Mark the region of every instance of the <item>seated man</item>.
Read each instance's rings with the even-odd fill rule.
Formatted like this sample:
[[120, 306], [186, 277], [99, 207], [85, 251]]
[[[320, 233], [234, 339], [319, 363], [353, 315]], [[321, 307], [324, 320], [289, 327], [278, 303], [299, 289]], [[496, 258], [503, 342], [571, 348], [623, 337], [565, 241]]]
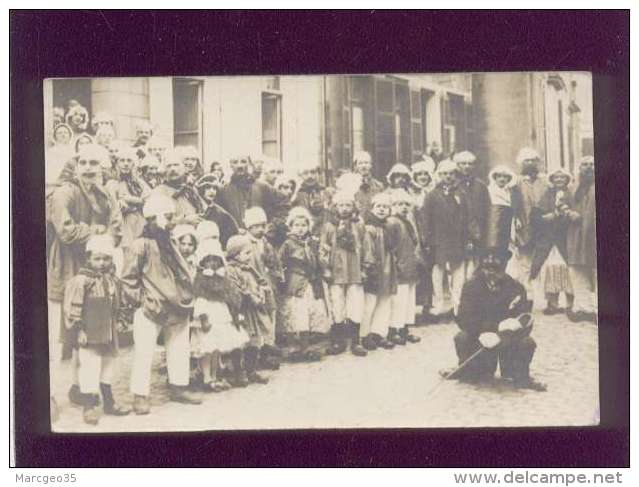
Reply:
[[508, 250], [493, 248], [482, 250], [479, 261], [479, 266], [472, 277], [463, 286], [457, 322], [460, 329], [454, 340], [460, 366], [469, 359], [468, 363], [452, 374], [445, 374], [446, 378], [453, 378], [468, 382], [479, 382], [488, 381], [493, 378], [499, 361], [502, 378], [512, 382], [514, 387], [545, 391], [547, 386], [532, 379], [529, 374], [529, 366], [535, 351], [536, 343], [529, 335], [532, 328], [532, 318], [528, 313], [532, 304], [527, 300], [524, 286], [504, 272], [511, 254]]

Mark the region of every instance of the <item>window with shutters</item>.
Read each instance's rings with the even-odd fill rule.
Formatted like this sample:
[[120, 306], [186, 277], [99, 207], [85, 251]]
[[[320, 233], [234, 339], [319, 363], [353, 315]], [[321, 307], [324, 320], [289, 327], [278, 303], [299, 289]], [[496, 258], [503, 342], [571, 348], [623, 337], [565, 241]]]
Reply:
[[174, 129], [173, 137], [175, 146], [195, 146], [200, 152], [200, 158], [202, 158], [202, 128], [203, 122], [202, 99], [202, 90], [203, 84], [202, 80], [182, 78], [173, 78], [173, 107]]
[[282, 128], [281, 95], [272, 93], [262, 93], [262, 153], [268, 156], [282, 159]]

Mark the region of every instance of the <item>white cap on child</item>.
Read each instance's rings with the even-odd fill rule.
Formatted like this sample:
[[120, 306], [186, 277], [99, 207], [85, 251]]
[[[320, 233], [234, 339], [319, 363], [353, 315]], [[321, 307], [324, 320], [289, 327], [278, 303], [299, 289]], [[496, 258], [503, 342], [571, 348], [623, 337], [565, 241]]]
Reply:
[[86, 245], [86, 251], [91, 253], [95, 253], [104, 254], [113, 257], [115, 250], [113, 239], [111, 235], [105, 234], [101, 234], [99, 235], [94, 235], [89, 238]]
[[267, 224], [267, 217], [265, 211], [260, 207], [250, 207], [245, 212], [244, 219], [244, 223], [247, 229], [248, 228], [254, 225], [263, 224]]

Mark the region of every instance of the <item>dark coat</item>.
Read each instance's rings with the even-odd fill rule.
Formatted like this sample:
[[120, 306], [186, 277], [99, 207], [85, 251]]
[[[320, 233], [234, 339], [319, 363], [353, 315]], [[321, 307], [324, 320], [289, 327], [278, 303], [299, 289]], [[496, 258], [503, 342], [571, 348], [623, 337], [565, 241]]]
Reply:
[[66, 285], [63, 304], [64, 321], [67, 331], [64, 335], [65, 340], [71, 339], [75, 341], [71, 345], [76, 346], [77, 333], [81, 328], [86, 333], [88, 346], [97, 347], [105, 353], [115, 353], [118, 349], [118, 342], [117, 319], [119, 311], [119, 285], [111, 275], [97, 272], [82, 267], [76, 276], [69, 280]]
[[443, 265], [447, 263], [457, 264], [463, 261], [465, 257], [466, 247], [469, 240], [468, 229], [468, 206], [465, 199], [465, 195], [453, 189], [447, 195], [442, 186], [438, 186], [426, 196], [423, 207], [417, 211], [417, 222], [422, 243], [430, 261], [434, 264]]
[[397, 270], [397, 280], [398, 284], [414, 284], [418, 281], [419, 247], [418, 240], [416, 231], [412, 223], [406, 219], [398, 216], [390, 216], [387, 221], [387, 228], [390, 234], [391, 247], [395, 258]]
[[272, 187], [260, 181], [254, 181], [249, 183], [245, 183], [236, 179], [232, 179], [227, 185], [218, 192], [216, 200], [235, 220], [243, 229], [244, 225], [244, 214], [246, 210], [251, 207], [261, 207], [265, 212], [269, 221], [273, 218], [285, 214], [286, 210], [285, 208], [286, 204], [285, 198]]
[[596, 258], [596, 213], [595, 186], [593, 182], [587, 187], [578, 188], [575, 193], [573, 210], [578, 213], [578, 218], [569, 222], [567, 234], [567, 263], [571, 265], [578, 265], [596, 268], [597, 263]]
[[[556, 246], [563, 258], [567, 260], [567, 231], [570, 224], [570, 217], [567, 215], [554, 215], [556, 206], [557, 190], [553, 187], [548, 187], [538, 204], [532, 209], [531, 216], [531, 222], [533, 233], [533, 240], [535, 244], [533, 254], [530, 278], [535, 279], [539, 274], [543, 265], [554, 246]], [[563, 201], [571, 208], [573, 207], [572, 195], [568, 189], [565, 189]]]
[[224, 248], [230, 237], [239, 233], [239, 225], [231, 215], [226, 210], [216, 203], [213, 202], [208, 205], [203, 214], [203, 218], [216, 223], [219, 229], [220, 235], [220, 242]]
[[465, 199], [468, 210], [468, 218], [467, 222], [468, 228], [468, 237], [477, 249], [486, 245], [486, 241], [489, 215], [491, 204], [490, 194], [485, 183], [474, 177], [469, 179], [460, 181], [458, 185], [458, 190], [465, 195]]
[[512, 206], [514, 213], [514, 217], [517, 218], [521, 226], [517, 232], [516, 238], [519, 248], [526, 252], [532, 252], [534, 245], [531, 217], [532, 209], [538, 205], [547, 188], [547, 183], [543, 179], [539, 177], [533, 182], [522, 176], [512, 190]]
[[308, 286], [312, 286], [313, 291], [316, 298], [320, 298], [322, 294], [321, 272], [319, 263], [317, 247], [310, 238], [302, 239], [290, 235], [279, 249], [279, 259], [282, 265], [284, 273], [284, 288], [283, 292], [286, 296], [297, 297], [303, 297]]
[[314, 235], [319, 235], [324, 222], [328, 219], [331, 198], [329, 193], [324, 186], [318, 183], [314, 184], [305, 184], [303, 181], [293, 201], [291, 206], [301, 206], [307, 209], [311, 214], [313, 218], [313, 227], [311, 230]]
[[47, 228], [52, 235], [47, 268], [47, 284], [48, 298], [54, 301], [62, 301], [66, 282], [78, 273], [85, 260], [85, 246], [88, 239], [94, 232], [92, 225], [101, 225], [115, 229], [120, 226], [120, 213], [115, 207], [115, 203], [98, 185], [93, 188], [89, 196], [85, 190], [76, 180], [64, 184], [55, 190], [51, 196], [49, 217], [51, 225]]
[[399, 232], [395, 232], [397, 238], [391, 239], [392, 228], [387, 221], [381, 221], [372, 214], [368, 214], [366, 218], [366, 229], [371, 247], [373, 265], [367, 271], [367, 277], [364, 287], [365, 292], [377, 295], [388, 295], [395, 294], [397, 290], [397, 264], [395, 255], [396, 251], [397, 239]]
[[371, 208], [372, 198], [377, 194], [385, 190], [384, 184], [372, 177], [371, 176], [370, 181], [362, 184], [359, 190], [355, 195], [356, 204], [361, 215], [365, 215]]
[[[490, 290], [482, 273], [478, 271], [463, 285], [457, 321], [459, 328], [474, 338], [485, 332], [492, 332], [497, 333], [499, 323], [507, 318], [514, 318], [527, 311], [528, 306], [525, 286], [506, 274], [495, 290]], [[511, 310], [507, 309], [516, 297], [520, 297], [519, 303]]]

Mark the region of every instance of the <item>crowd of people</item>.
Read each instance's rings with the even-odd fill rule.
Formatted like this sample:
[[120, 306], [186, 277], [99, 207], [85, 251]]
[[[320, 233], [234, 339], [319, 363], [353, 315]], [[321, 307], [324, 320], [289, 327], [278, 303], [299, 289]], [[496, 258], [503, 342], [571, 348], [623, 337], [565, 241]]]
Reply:
[[[60, 358], [68, 360], [69, 400], [82, 406], [84, 421], [95, 425], [103, 413], [124, 416], [132, 411], [114, 398], [111, 386], [116, 370], [119, 340], [128, 329], [133, 335], [133, 365], [129, 379], [135, 414], [149, 414], [151, 375], [157, 343], [163, 344], [170, 399], [199, 405], [202, 393], [269, 382], [262, 370], [276, 370], [281, 362], [315, 361], [349, 351], [360, 358], [377, 349], [392, 349], [421, 341], [411, 330], [415, 325], [455, 320], [461, 329], [454, 342], [460, 364], [481, 348], [496, 349], [499, 331], [514, 332], [530, 300], [534, 283], [540, 283], [546, 294], [545, 314], [566, 313], [570, 321], [596, 320], [596, 286], [594, 158], [583, 157], [576, 185], [563, 168], [542, 176], [540, 154], [526, 147], [517, 154], [518, 176], [505, 165], [492, 168], [486, 185], [478, 176], [477, 158], [467, 150], [437, 161], [427, 155], [412, 164], [394, 164], [383, 182], [373, 177], [373, 161], [366, 151], [354, 154], [352, 167], [338, 172], [331, 187], [322, 184], [320, 168], [300, 162], [289, 172], [278, 159], [244, 154], [230, 159], [227, 166], [216, 162], [204, 165], [195, 147], [172, 147], [145, 122], [138, 125], [134, 143], [117, 141], [114, 117], [100, 112], [90, 120], [87, 111], [76, 102], [54, 114], [53, 140], [46, 157], [46, 192], [50, 365], [53, 376], [61, 371]], [[543, 390], [527, 373], [535, 346], [527, 332], [477, 362], [463, 377], [473, 381], [494, 373], [498, 357], [502, 373], [517, 386]], [[560, 308], [559, 294], [565, 293], [566, 308]]]

